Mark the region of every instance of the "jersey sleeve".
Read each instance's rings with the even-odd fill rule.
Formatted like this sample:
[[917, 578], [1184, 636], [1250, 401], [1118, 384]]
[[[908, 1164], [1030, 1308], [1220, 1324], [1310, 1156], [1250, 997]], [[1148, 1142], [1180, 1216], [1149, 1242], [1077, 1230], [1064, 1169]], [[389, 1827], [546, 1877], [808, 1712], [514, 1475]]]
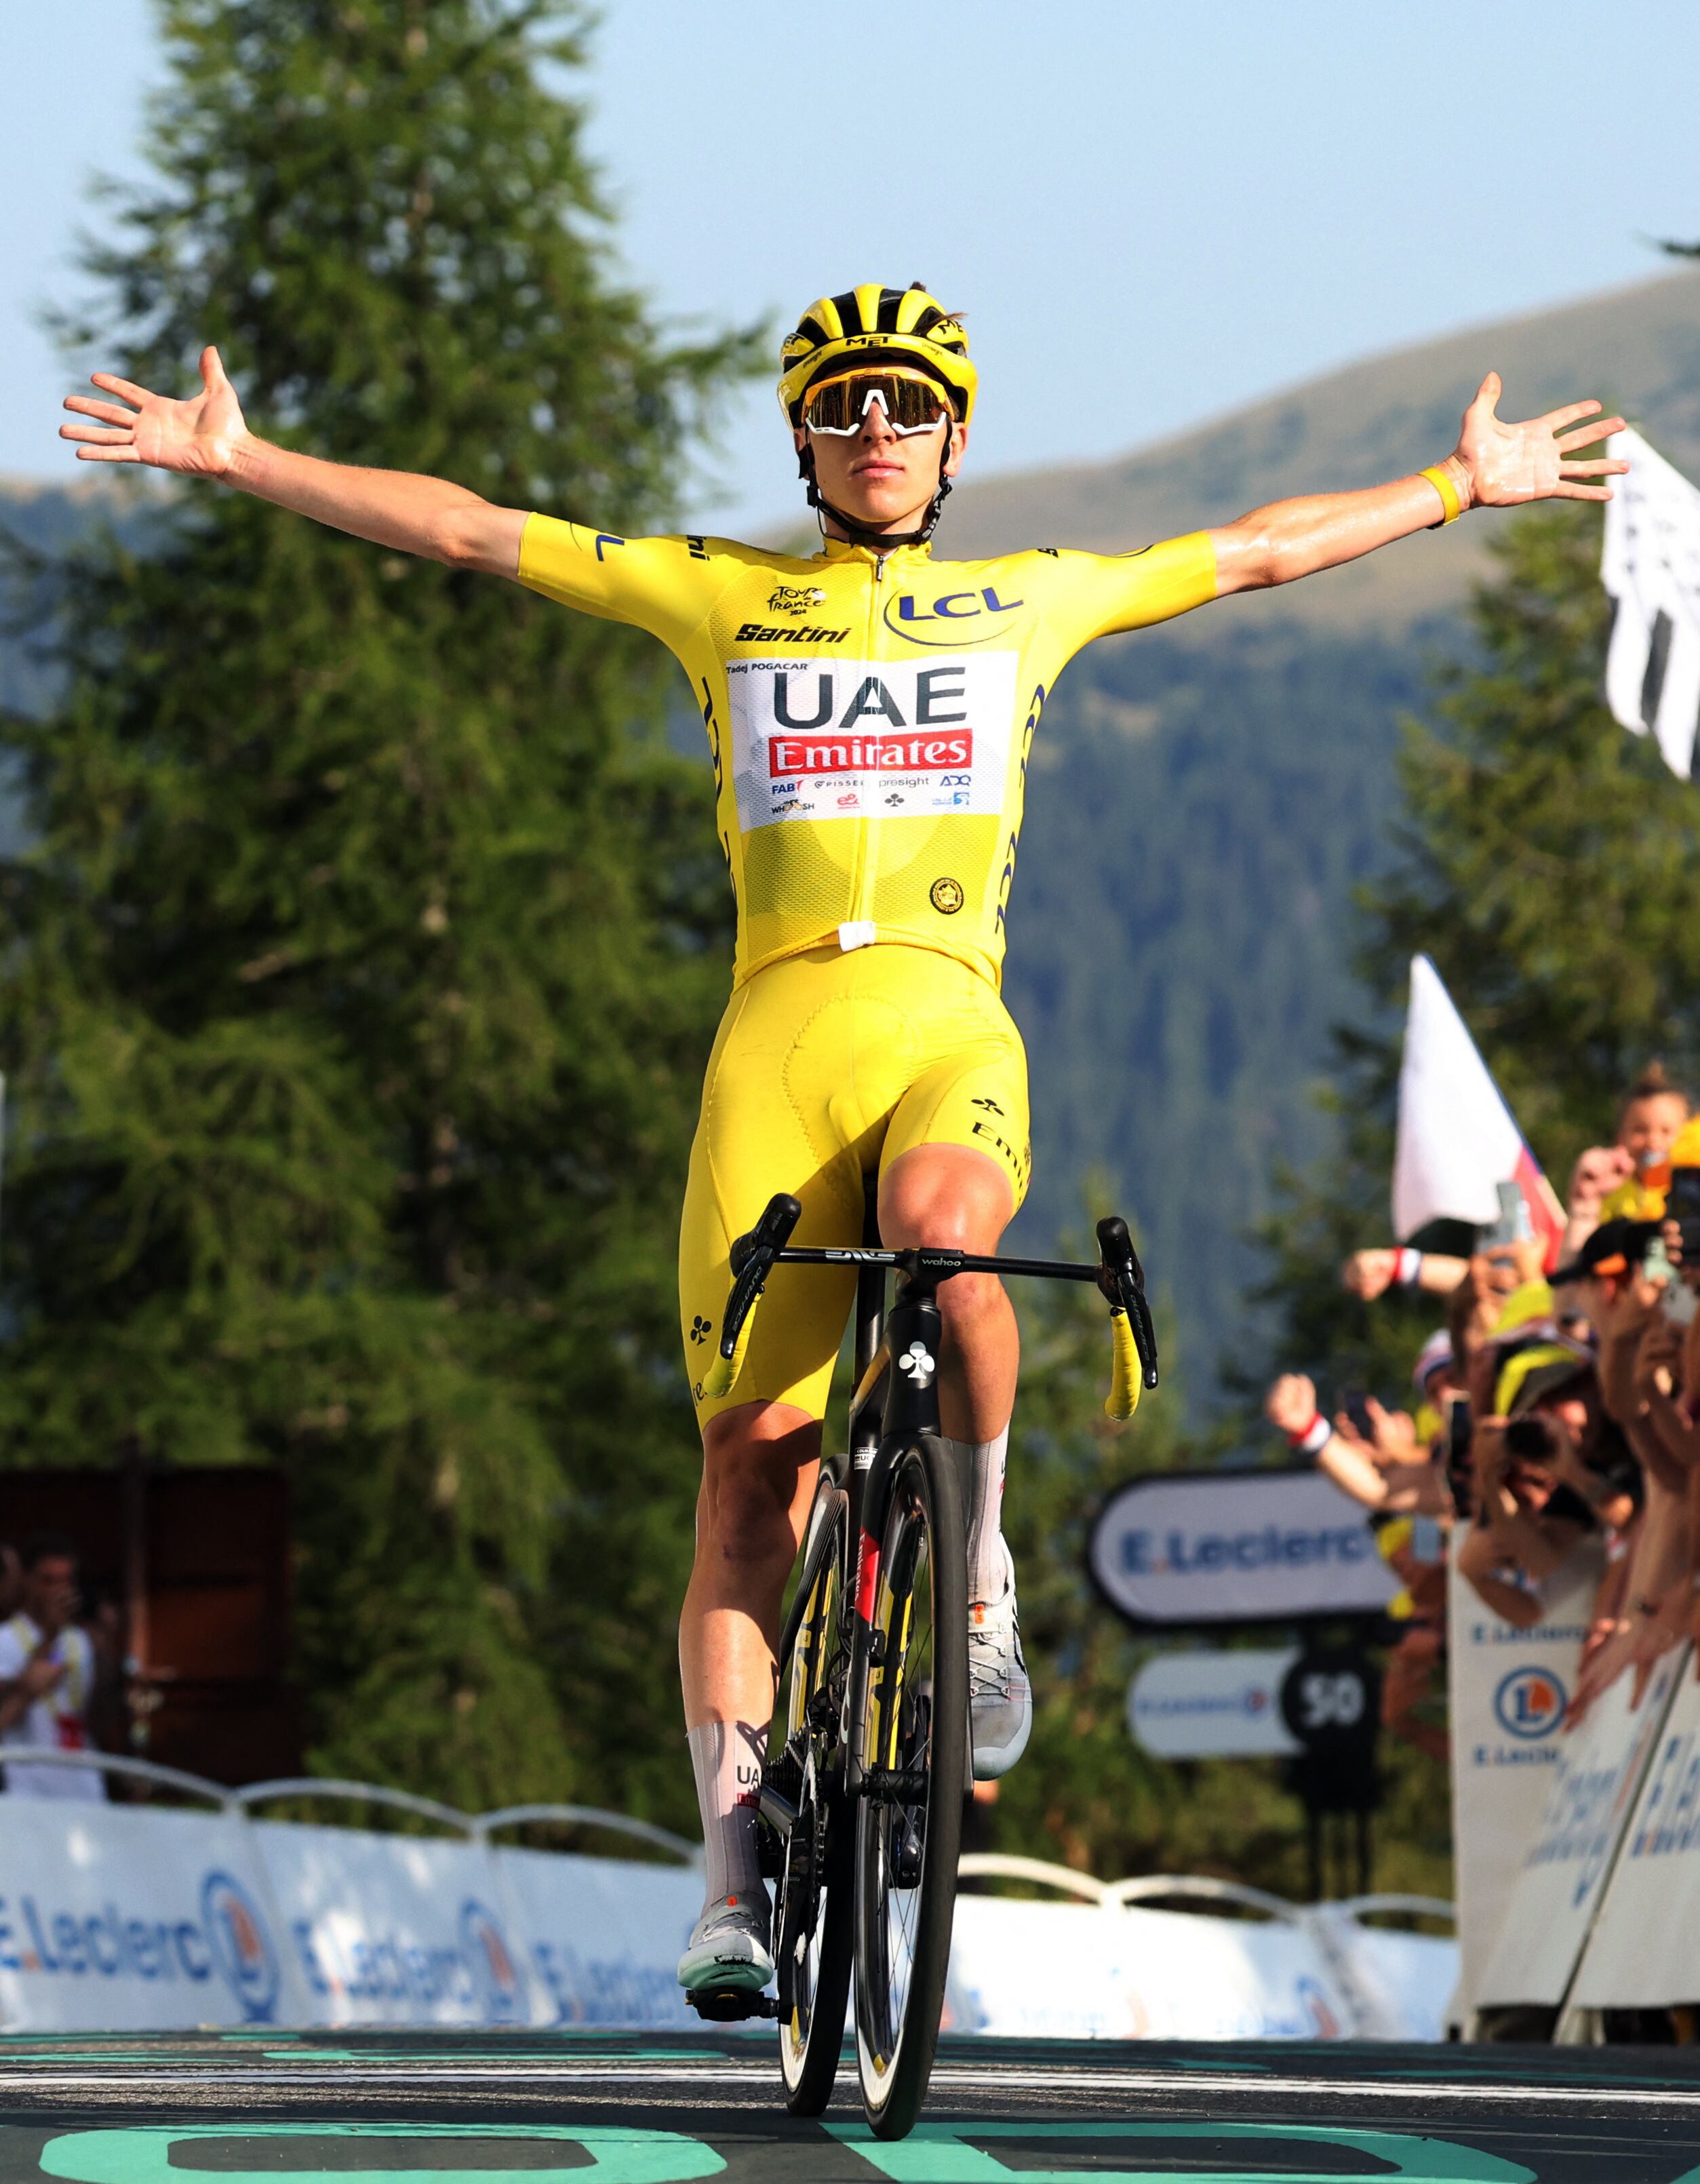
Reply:
[[1159, 543], [1125, 556], [1065, 553], [1058, 556], [1065, 577], [1064, 594], [1073, 649], [1106, 635], [1145, 627], [1174, 618], [1217, 597], [1218, 578], [1215, 553], [1209, 533], [1200, 532]]
[[627, 538], [532, 512], [521, 534], [518, 575], [521, 583], [555, 600], [592, 615], [641, 627], [675, 649], [701, 623], [727, 578], [704, 539], [689, 536]]

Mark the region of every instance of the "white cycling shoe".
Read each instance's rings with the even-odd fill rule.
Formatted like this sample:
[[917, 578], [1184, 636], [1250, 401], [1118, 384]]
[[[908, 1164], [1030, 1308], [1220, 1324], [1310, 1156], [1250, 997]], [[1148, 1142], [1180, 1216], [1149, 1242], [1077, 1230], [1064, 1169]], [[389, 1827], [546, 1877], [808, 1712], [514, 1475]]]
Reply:
[[694, 1926], [677, 1969], [678, 1983], [688, 1992], [705, 1989], [762, 1991], [774, 1975], [771, 1948], [771, 1909], [766, 1886], [759, 1881], [748, 1893], [722, 1897], [707, 1906]]
[[978, 1781], [997, 1779], [1013, 1769], [1027, 1747], [1032, 1727], [1032, 1690], [1020, 1642], [1012, 1565], [1005, 1549], [1006, 1586], [1000, 1600], [969, 1605], [968, 1662], [973, 1775]]

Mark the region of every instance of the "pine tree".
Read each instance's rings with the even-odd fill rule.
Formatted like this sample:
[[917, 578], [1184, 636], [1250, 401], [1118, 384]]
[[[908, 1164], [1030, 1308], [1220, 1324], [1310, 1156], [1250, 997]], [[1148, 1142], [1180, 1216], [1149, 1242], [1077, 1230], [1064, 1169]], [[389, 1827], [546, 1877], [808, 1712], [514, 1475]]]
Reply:
[[[666, 668], [646, 638], [571, 615], [516, 588], [387, 554], [218, 488], [163, 499], [145, 553], [108, 538], [54, 571], [64, 695], [45, 720], [5, 724], [27, 785], [32, 846], [0, 867], [3, 1060], [20, 1106], [8, 1190], [0, 1442], [6, 1462], [102, 1461], [130, 1434], [159, 1462], [274, 1462], [296, 1486], [298, 1648], [315, 1763], [477, 1804], [571, 1794], [681, 1819], [691, 1809], [677, 1733], [672, 1631], [688, 1551], [696, 1457], [677, 1351], [671, 1261], [694, 1088], [727, 974], [727, 917], [704, 778], [658, 740]], [[69, 334], [107, 367], [162, 390], [188, 387], [201, 344], [218, 343], [254, 431], [324, 456], [449, 476], [495, 500], [637, 530], [665, 519], [707, 403], [749, 355], [744, 337], [672, 346], [615, 271], [577, 107], [544, 75], [582, 65], [580, 15], [537, 0], [164, 0], [170, 79], [150, 116], [154, 183], [113, 206], [92, 264], [106, 303]]]

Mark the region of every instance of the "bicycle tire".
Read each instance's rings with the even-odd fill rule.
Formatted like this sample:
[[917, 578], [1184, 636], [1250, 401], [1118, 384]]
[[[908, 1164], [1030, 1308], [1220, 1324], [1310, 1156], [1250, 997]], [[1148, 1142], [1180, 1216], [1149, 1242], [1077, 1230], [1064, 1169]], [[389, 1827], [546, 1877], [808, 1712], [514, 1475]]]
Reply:
[[[849, 1500], [833, 1479], [822, 1475], [806, 1536], [804, 1574], [788, 1625], [788, 1644], [778, 1667], [783, 1751], [791, 1756], [802, 1746], [796, 1802], [799, 1807], [776, 1892], [775, 1948], [783, 2007], [778, 2023], [780, 2059], [787, 2109], [794, 2115], [817, 2116], [828, 2104], [837, 2073], [849, 1998], [853, 1947], [852, 1840], [839, 1789], [843, 1772], [839, 1721], [845, 1666], [841, 1593], [848, 1568]], [[809, 1709], [821, 1694], [837, 1691], [829, 1723], [811, 1724]]]
[[966, 1557], [960, 1484], [953, 1453], [934, 1436], [920, 1435], [895, 1459], [875, 1600], [874, 1630], [883, 1635], [883, 1658], [870, 1666], [861, 1758], [864, 1767], [920, 1791], [910, 1803], [902, 1787], [860, 1798], [856, 1833], [856, 2015], [858, 2067], [865, 2116], [877, 2137], [900, 2138], [912, 2128], [927, 2093], [944, 2004], [969, 1764]]

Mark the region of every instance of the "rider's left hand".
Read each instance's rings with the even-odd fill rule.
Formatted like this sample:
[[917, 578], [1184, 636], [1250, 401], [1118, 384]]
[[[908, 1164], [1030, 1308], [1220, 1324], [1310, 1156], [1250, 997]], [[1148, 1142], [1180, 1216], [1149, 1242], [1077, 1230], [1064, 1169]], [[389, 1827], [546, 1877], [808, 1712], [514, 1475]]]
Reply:
[[1625, 429], [1623, 418], [1600, 418], [1601, 404], [1594, 399], [1574, 403], [1532, 420], [1514, 423], [1502, 420], [1495, 413], [1503, 389], [1499, 374], [1490, 371], [1463, 418], [1459, 443], [1450, 465], [1467, 481], [1469, 505], [1510, 505], [1553, 498], [1604, 501], [1613, 498], [1609, 485], [1588, 482], [1627, 472], [1628, 462], [1616, 459], [1574, 460], [1577, 452]]

